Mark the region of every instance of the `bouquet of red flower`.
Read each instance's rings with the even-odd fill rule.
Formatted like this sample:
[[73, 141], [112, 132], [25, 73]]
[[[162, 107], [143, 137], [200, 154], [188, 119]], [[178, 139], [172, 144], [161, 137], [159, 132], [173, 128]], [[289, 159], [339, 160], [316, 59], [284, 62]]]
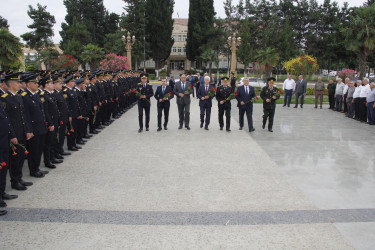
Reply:
[[[134, 90], [134, 93], [137, 94], [135, 95], [139, 97], [143, 95], [138, 91]], [[149, 103], [151, 102], [146, 98], [143, 100], [145, 100]]]
[[235, 91], [233, 94], [232, 92], [226, 100], [224, 100], [224, 102], [229, 101], [230, 101], [236, 97], [237, 95], [237, 94]]
[[[12, 143], [10, 143], [10, 146], [12, 150], [12, 155], [17, 155], [17, 151], [16, 153], [17, 147]], [[30, 154], [29, 153], [25, 146], [21, 144], [16, 144], [23, 149], [25, 154], [26, 155]]]
[[210, 97], [214, 97], [216, 95], [217, 89], [215, 88], [216, 89], [212, 88], [208, 91], [208, 92], [207, 96]]
[[165, 93], [164, 98], [165, 98], [169, 99], [172, 95], [172, 92], [170, 92], [166, 94]]
[[188, 92], [190, 92], [194, 87], [195, 86], [191, 85], [187, 88], [186, 87], [185, 93]]
[[7, 165], [6, 162], [2, 162], [0, 165], [0, 170], [4, 168], [2, 167], [5, 167]]

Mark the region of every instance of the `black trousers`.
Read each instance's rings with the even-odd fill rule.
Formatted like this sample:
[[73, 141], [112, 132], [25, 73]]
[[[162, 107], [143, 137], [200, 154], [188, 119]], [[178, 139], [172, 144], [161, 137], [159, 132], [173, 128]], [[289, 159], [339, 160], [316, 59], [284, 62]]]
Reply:
[[328, 98], [329, 96], [329, 105], [330, 109], [334, 109], [335, 107], [335, 101], [334, 92], [333, 94], [329, 94]]
[[267, 122], [268, 119], [268, 128], [269, 130], [272, 129], [273, 125], [274, 117], [275, 113], [275, 109], [269, 109], [263, 108], [264, 115], [263, 116], [263, 126], [265, 126]]
[[164, 109], [164, 122], [163, 126], [166, 127], [168, 123], [169, 117], [170, 102], [169, 101], [166, 101], [162, 102], [158, 102], [157, 106], [158, 112], [158, 128], [161, 128], [162, 114]]
[[15, 146], [15, 150], [14, 148], [15, 155], [13, 154], [13, 150], [10, 151], [10, 162], [9, 169], [10, 179], [11, 183], [16, 183], [20, 182], [21, 179], [22, 181], [22, 168], [26, 157], [25, 150], [19, 145], [20, 144], [25, 145], [26, 140], [18, 140], [18, 144], [16, 145]]
[[248, 103], [239, 108], [239, 121], [240, 127], [243, 127], [244, 125], [244, 117], [245, 113], [246, 113], [248, 124], [249, 129], [252, 129], [253, 127], [253, 121], [252, 117], [253, 109], [253, 105], [252, 103]]
[[9, 149], [8, 145], [2, 145], [2, 147], [0, 149], [0, 164], [4, 163], [3, 162], [7, 165], [0, 167], [0, 195], [1, 195], [5, 192], [6, 184], [6, 178], [8, 170], [9, 162]]
[[31, 139], [27, 141], [27, 148], [29, 152], [28, 159], [28, 165], [30, 173], [35, 173], [39, 171], [40, 163], [41, 163], [41, 159], [45, 143], [46, 135], [44, 134], [42, 135], [34, 135]]
[[360, 113], [360, 117], [359, 117], [361, 121], [366, 122], [367, 120], [367, 111], [366, 102], [366, 98], [360, 98], [360, 104], [359, 102], [360, 108], [359, 107]]
[[303, 93], [295, 93], [295, 107], [299, 106], [298, 105], [299, 98], [301, 98], [301, 107], [303, 106], [304, 102], [304, 97], [305, 97]]
[[348, 111], [347, 102], [346, 98], [347, 100], [347, 94], [345, 94], [344, 97], [344, 102], [343, 100], [344, 106], [344, 113], [347, 113]]
[[218, 108], [219, 124], [222, 129], [224, 126], [224, 115], [225, 113], [226, 121], [226, 129], [230, 129], [231, 110], [231, 106], [227, 106], [221, 105], [219, 103]]
[[204, 105], [202, 106], [200, 106], [200, 118], [201, 124], [205, 123], [205, 127], [208, 127], [210, 123], [211, 111], [211, 107]]
[[139, 124], [140, 129], [143, 129], [144, 124], [143, 123], [143, 109], [145, 113], [145, 127], [148, 128], [149, 128], [150, 114], [150, 105], [142, 104], [143, 103], [138, 103], [139, 122]]
[[56, 143], [54, 147], [55, 147], [55, 152], [59, 153], [60, 155], [63, 151], [64, 153], [64, 146], [66, 134], [67, 125], [65, 121], [62, 125], [61, 123], [57, 130], [57, 138]]
[[67, 143], [68, 148], [75, 147], [76, 145], [76, 135], [78, 127], [78, 119], [76, 118], [72, 118], [72, 122], [67, 124], [69, 125], [66, 127], [68, 128]]
[[354, 101], [355, 102], [354, 104], [355, 106], [354, 105], [355, 112], [354, 110], [355, 116], [355, 117], [358, 121], [360, 118], [360, 98], [355, 98]]
[[54, 138], [56, 138], [56, 130], [52, 131], [48, 131], [47, 136], [46, 134], [45, 142], [43, 150], [43, 155], [45, 165], [46, 164], [50, 164], [52, 159], [55, 158], [54, 149]]
[[183, 126], [184, 121], [185, 123], [185, 127], [187, 127], [189, 126], [190, 118], [190, 104], [178, 104], [179, 120], [180, 127], [181, 126]]

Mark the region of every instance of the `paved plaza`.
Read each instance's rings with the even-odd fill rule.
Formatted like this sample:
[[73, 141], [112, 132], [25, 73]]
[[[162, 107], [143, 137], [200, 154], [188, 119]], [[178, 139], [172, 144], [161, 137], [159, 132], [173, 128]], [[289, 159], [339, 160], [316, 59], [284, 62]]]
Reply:
[[200, 130], [198, 100], [193, 98], [191, 106], [191, 130], [178, 130], [178, 114], [174, 98], [171, 102], [170, 120], [167, 131], [157, 132], [156, 103], [152, 100], [150, 132], [138, 133], [138, 110], [135, 106], [98, 135], [94, 136], [79, 152], [75, 152], [42, 179], [30, 178], [24, 165], [25, 180], [35, 182], [27, 191], [19, 192], [7, 187], [8, 193], [20, 195], [18, 199], [8, 201], [8, 215], [0, 217], [0, 238], [5, 249], [375, 249], [375, 156], [374, 152], [375, 126], [366, 125], [345, 117], [341, 114], [327, 109], [314, 109], [312, 105], [305, 105], [303, 110], [277, 106], [273, 133], [261, 129], [262, 105], [256, 104], [254, 108], [254, 123], [256, 132], [239, 131], [237, 102], [232, 101], [232, 132], [219, 131], [216, 100], [212, 112], [210, 131]]

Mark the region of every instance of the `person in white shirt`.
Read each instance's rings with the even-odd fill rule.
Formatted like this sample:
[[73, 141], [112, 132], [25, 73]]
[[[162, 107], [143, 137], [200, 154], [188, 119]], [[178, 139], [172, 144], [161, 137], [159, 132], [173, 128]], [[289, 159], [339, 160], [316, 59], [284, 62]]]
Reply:
[[359, 116], [360, 112], [359, 113], [360, 107], [360, 94], [362, 86], [362, 81], [360, 80], [357, 81], [357, 86], [353, 95], [354, 111], [354, 119], [359, 120]]
[[345, 85], [342, 81], [341, 77], [340, 79], [339, 77], [337, 81], [335, 96], [336, 99], [336, 103], [334, 111], [341, 112], [342, 109], [343, 93]]
[[295, 82], [293, 78], [292, 80], [292, 75], [290, 75], [289, 74], [288, 79], [285, 80], [283, 84], [283, 89], [285, 92], [284, 100], [284, 104], [283, 106], [284, 108], [287, 104], [289, 108], [290, 106], [290, 104], [293, 93], [295, 90], [296, 83]]
[[371, 91], [371, 89], [369, 85], [369, 79], [367, 78], [365, 78], [363, 82], [364, 84], [364, 85], [361, 89], [360, 96], [359, 94], [360, 101], [359, 114], [359, 118], [361, 122], [367, 122], [367, 114], [366, 99], [369, 94]]

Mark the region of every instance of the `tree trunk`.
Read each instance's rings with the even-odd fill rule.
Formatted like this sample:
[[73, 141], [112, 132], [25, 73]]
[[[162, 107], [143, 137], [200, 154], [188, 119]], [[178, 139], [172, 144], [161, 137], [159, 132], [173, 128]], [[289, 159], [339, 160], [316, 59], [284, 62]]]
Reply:
[[359, 71], [360, 73], [359, 78], [361, 81], [365, 77], [366, 67], [367, 55], [366, 57], [365, 51], [360, 51], [359, 56]]

